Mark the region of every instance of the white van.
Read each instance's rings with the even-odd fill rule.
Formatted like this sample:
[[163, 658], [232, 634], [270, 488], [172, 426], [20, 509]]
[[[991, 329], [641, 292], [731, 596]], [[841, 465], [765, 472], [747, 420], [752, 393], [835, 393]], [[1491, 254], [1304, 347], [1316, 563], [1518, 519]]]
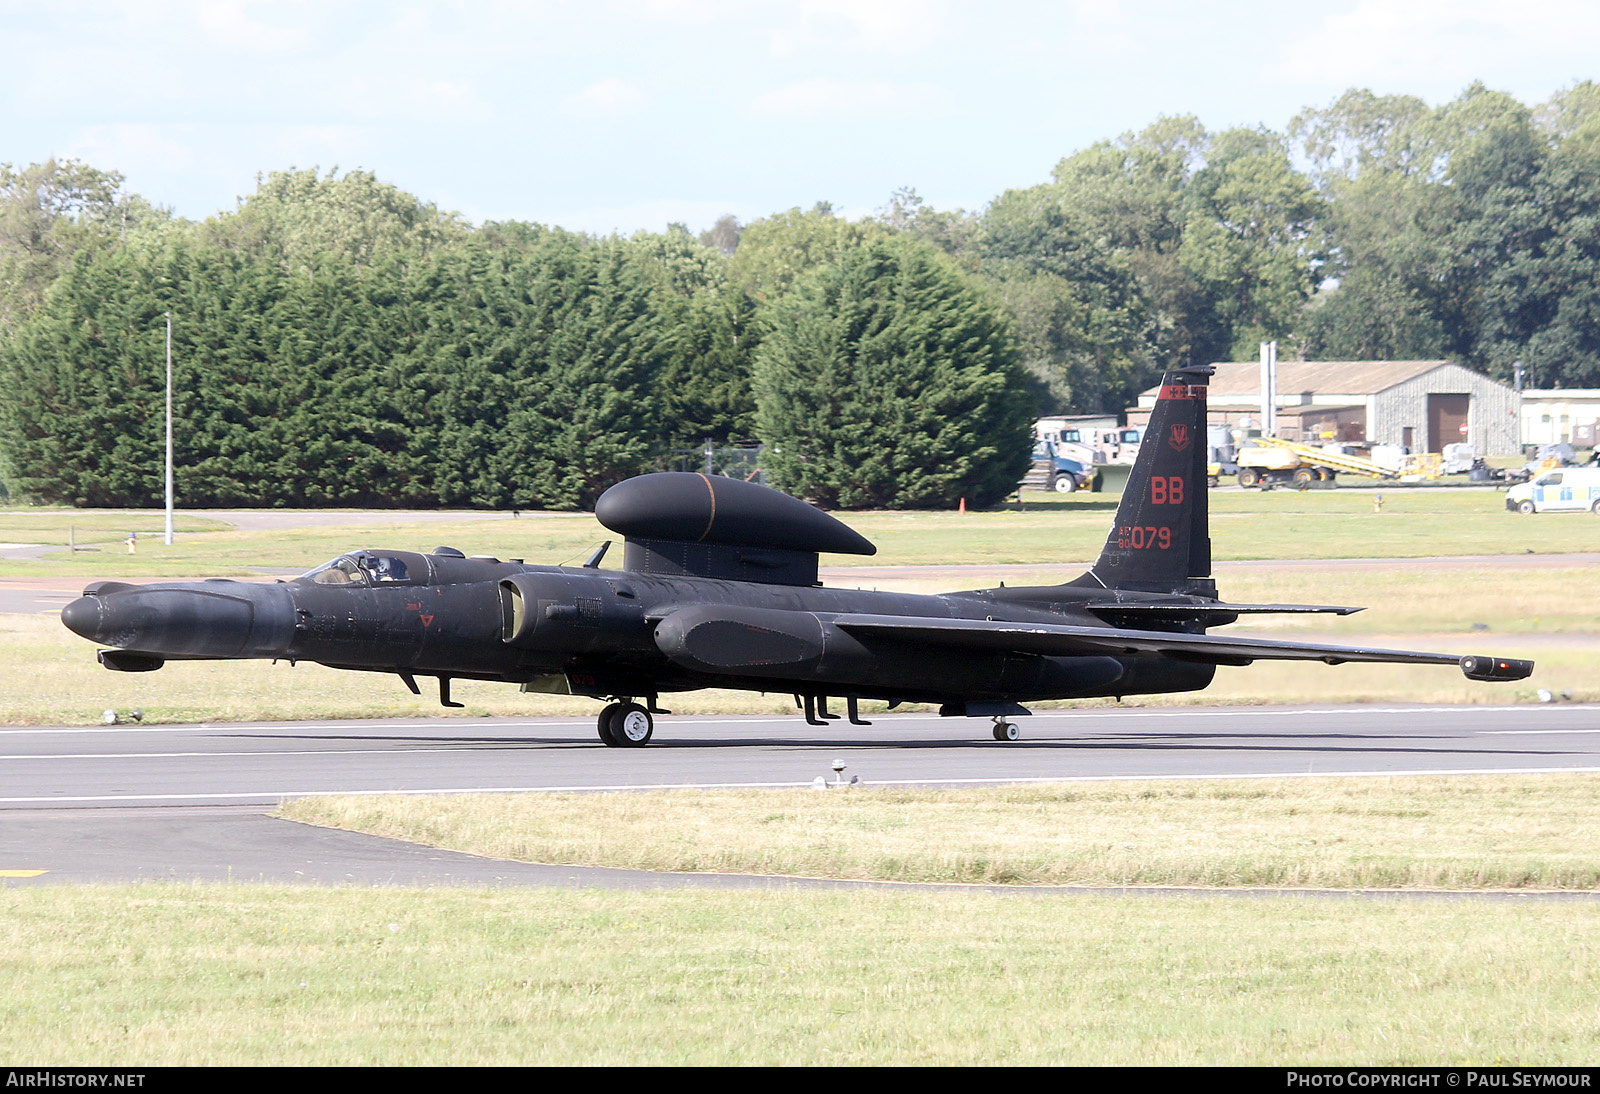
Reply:
[[1511, 487], [1506, 493], [1506, 509], [1526, 514], [1551, 511], [1577, 511], [1588, 510], [1600, 515], [1600, 467], [1562, 467], [1542, 472], [1528, 482]]

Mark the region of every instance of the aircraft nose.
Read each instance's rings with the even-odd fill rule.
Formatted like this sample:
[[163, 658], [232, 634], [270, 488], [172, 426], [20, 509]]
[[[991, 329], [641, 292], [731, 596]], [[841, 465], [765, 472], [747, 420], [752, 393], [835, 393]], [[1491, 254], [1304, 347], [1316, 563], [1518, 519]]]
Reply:
[[68, 604], [62, 611], [63, 624], [80, 636], [116, 648], [154, 654], [207, 657], [230, 657], [240, 655], [251, 635], [256, 606], [248, 588], [227, 584], [180, 583], [167, 585], [91, 587], [84, 596]]
[[97, 639], [102, 620], [101, 604], [97, 597], [89, 596], [82, 596], [65, 606], [61, 612], [62, 622], [67, 628], [80, 636], [93, 640]]

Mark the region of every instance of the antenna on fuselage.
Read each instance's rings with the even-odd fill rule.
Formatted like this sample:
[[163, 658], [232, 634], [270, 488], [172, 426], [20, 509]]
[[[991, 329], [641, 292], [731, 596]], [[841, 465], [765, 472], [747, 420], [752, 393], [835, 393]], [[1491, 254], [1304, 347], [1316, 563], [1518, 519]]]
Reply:
[[602, 542], [583, 564], [581, 568], [598, 568], [612, 541], [607, 540]]

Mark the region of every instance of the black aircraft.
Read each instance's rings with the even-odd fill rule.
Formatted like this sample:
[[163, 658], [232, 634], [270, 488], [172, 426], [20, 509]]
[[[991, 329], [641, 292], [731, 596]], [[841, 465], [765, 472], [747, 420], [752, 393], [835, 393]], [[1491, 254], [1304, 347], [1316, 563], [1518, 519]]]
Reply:
[[436, 677], [443, 706], [455, 678], [518, 682], [525, 691], [579, 694], [609, 701], [599, 716], [599, 736], [609, 746], [638, 747], [650, 740], [663, 693], [714, 687], [793, 694], [810, 725], [828, 724], [830, 699], [843, 699], [848, 722], [861, 726], [859, 699], [939, 704], [940, 714], [992, 718], [995, 739], [1016, 740], [1022, 702], [1201, 690], [1212, 681], [1217, 665], [1243, 666], [1264, 659], [1454, 664], [1475, 681], [1525, 679], [1534, 668], [1530, 661], [1210, 635], [1207, 630], [1255, 613], [1351, 613], [1356, 607], [1222, 603], [1211, 575], [1206, 486], [1206, 386], [1209, 367], [1169, 370], [1103, 551], [1088, 573], [1064, 584], [923, 595], [823, 588], [818, 581], [818, 553], [875, 554], [875, 546], [836, 519], [792, 497], [744, 481], [689, 473], [649, 474], [624, 481], [601, 495], [595, 516], [625, 540], [623, 570], [600, 570], [605, 544], [580, 568], [536, 566], [439, 548], [430, 554], [359, 550], [284, 583], [262, 585], [223, 580], [155, 585], [95, 582], [61, 614], [67, 628], [102, 645], [100, 663], [118, 672], [158, 670], [167, 660], [269, 658], [396, 674], [416, 694], [418, 676]]

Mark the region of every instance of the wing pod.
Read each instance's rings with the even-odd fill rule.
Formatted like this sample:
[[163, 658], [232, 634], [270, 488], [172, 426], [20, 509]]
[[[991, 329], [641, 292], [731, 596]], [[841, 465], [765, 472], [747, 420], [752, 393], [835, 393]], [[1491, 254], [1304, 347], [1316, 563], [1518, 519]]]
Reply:
[[661, 472], [630, 478], [608, 489], [597, 501], [594, 515], [601, 524], [624, 537], [819, 552], [874, 555], [876, 546], [839, 520], [800, 500], [767, 487], [730, 478], [685, 472]]
[[685, 607], [668, 615], [656, 626], [655, 641], [661, 652], [676, 663], [695, 670], [746, 675], [812, 675], [820, 671], [827, 643], [823, 625], [816, 615], [806, 612], [719, 605]]
[[1460, 658], [1461, 671], [1467, 678], [1482, 681], [1520, 680], [1530, 676], [1534, 667], [1534, 661], [1469, 655]]
[[1061, 659], [1015, 655], [1003, 647], [977, 656], [969, 649], [902, 641], [899, 634], [855, 634], [837, 625], [833, 618], [811, 612], [722, 605], [692, 605], [670, 612], [656, 625], [655, 640], [659, 651], [678, 666], [713, 676], [817, 682], [867, 695], [892, 694], [902, 698], [933, 699], [955, 695], [973, 699], [1068, 697], [1105, 693], [1124, 675], [1125, 667], [1117, 658], [1095, 654]]
[[596, 502], [595, 516], [604, 526], [624, 536], [624, 569], [636, 572], [807, 587], [818, 583], [818, 554], [823, 552], [873, 555], [877, 549], [866, 539], [835, 518], [798, 499], [760, 485], [724, 477], [682, 472], [665, 472], [633, 477], [607, 490]]

